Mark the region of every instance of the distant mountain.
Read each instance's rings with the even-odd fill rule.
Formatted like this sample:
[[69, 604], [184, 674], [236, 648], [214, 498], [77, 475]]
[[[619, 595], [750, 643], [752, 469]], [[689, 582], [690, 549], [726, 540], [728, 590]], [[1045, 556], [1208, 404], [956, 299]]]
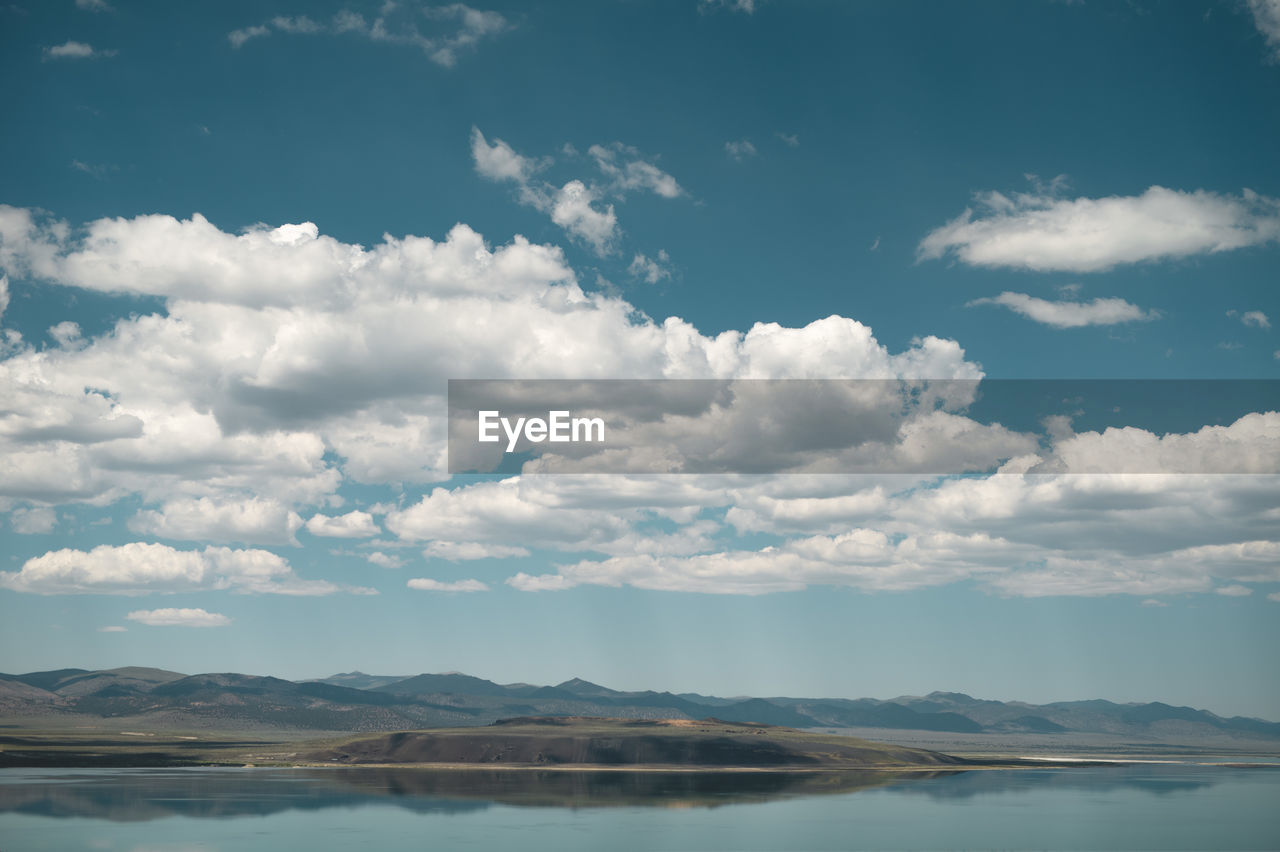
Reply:
[[457, 672], [399, 677], [350, 672], [308, 682], [233, 673], [186, 674], [150, 668], [130, 667], [99, 671], [71, 669], [0, 676], [0, 716], [7, 720], [116, 720], [115, 724], [161, 729], [345, 731], [369, 732], [484, 725], [500, 719], [523, 716], [584, 716], [641, 719], [714, 719], [800, 728], [857, 728], [977, 734], [1109, 734], [1169, 744], [1215, 738], [1280, 740], [1280, 724], [1260, 719], [1218, 716], [1208, 711], [1162, 703], [1123, 704], [1102, 700], [1059, 702], [1044, 705], [978, 699], [962, 693], [939, 692], [887, 700], [830, 698], [726, 698], [687, 693], [619, 691], [575, 677], [554, 686], [498, 683]]
[[406, 675], [387, 676], [383, 675], [372, 675], [357, 671], [346, 673], [341, 673], [322, 679], [317, 679], [310, 682], [324, 683], [358, 689], [376, 689], [400, 681], [407, 679]]

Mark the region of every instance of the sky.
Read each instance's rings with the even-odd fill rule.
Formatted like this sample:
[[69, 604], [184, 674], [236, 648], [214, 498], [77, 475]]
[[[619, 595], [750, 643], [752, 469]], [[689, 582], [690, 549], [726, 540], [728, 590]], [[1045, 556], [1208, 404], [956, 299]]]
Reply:
[[[883, 439], [874, 473], [591, 474], [449, 475], [445, 397], [448, 379], [1280, 379], [1280, 5], [1274, 0], [974, 3], [727, 0], [440, 4], [406, 2], [135, 3], [124, 0], [19, 1], [0, 9], [5, 126], [0, 150], [0, 671], [139, 665], [307, 678], [352, 670], [401, 675], [457, 670], [503, 682], [556, 683], [576, 676], [614, 687], [721, 694], [883, 698], [947, 689], [993, 699], [1163, 701], [1280, 721], [1280, 412], [1267, 392], [1227, 418], [1204, 383], [1189, 383], [1178, 412], [1107, 431], [1068, 416], [1043, 423], [1052, 444], [969, 418], [967, 407], [911, 413]], [[936, 475], [970, 453], [981, 455], [980, 475]], [[1159, 473], [1105, 473], [1133, 458]], [[732, 423], [767, 420], [770, 412], [742, 407]]]

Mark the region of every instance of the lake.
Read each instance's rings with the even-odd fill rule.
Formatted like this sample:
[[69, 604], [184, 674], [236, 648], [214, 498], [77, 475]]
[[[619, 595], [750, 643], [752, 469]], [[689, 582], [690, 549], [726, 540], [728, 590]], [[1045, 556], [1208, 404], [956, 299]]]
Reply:
[[375, 769], [0, 769], [0, 850], [190, 850], [375, 849], [574, 850], [795, 850], [992, 848], [1000, 849], [1280, 849], [1280, 770], [1181, 765], [1130, 766], [922, 773], [673, 773]]

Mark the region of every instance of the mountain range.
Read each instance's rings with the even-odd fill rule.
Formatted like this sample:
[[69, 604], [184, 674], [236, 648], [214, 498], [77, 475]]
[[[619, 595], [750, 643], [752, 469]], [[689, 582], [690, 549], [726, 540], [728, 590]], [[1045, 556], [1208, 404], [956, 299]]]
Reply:
[[1026, 734], [1103, 733], [1143, 739], [1186, 740], [1219, 737], [1280, 740], [1280, 723], [1238, 716], [1226, 718], [1208, 711], [1159, 703], [1116, 703], [1102, 699], [1038, 704], [977, 699], [963, 693], [941, 692], [882, 700], [870, 699], [770, 697], [726, 698], [690, 693], [616, 690], [577, 678], [552, 686], [503, 684], [459, 673], [388, 676], [349, 672], [317, 680], [297, 681], [233, 673], [185, 674], [153, 668], [129, 667], [107, 670], [66, 669], [0, 676], [0, 717], [29, 725], [38, 721], [114, 720], [159, 729], [350, 731], [394, 731], [428, 727], [477, 726], [516, 716], [585, 716], [645, 719], [717, 719], [801, 728], [871, 728], [971, 734]]

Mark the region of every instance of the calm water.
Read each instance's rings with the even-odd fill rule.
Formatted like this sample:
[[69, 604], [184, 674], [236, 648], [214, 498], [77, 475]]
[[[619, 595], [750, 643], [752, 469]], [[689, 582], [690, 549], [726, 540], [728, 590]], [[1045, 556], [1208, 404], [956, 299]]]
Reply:
[[231, 850], [340, 849], [611, 850], [787, 850], [975, 848], [1052, 849], [1280, 849], [1280, 770], [1177, 766], [1144, 766], [895, 776], [875, 773], [711, 775], [639, 773], [439, 772], [412, 770], [294, 769], [0, 770], [0, 850]]

